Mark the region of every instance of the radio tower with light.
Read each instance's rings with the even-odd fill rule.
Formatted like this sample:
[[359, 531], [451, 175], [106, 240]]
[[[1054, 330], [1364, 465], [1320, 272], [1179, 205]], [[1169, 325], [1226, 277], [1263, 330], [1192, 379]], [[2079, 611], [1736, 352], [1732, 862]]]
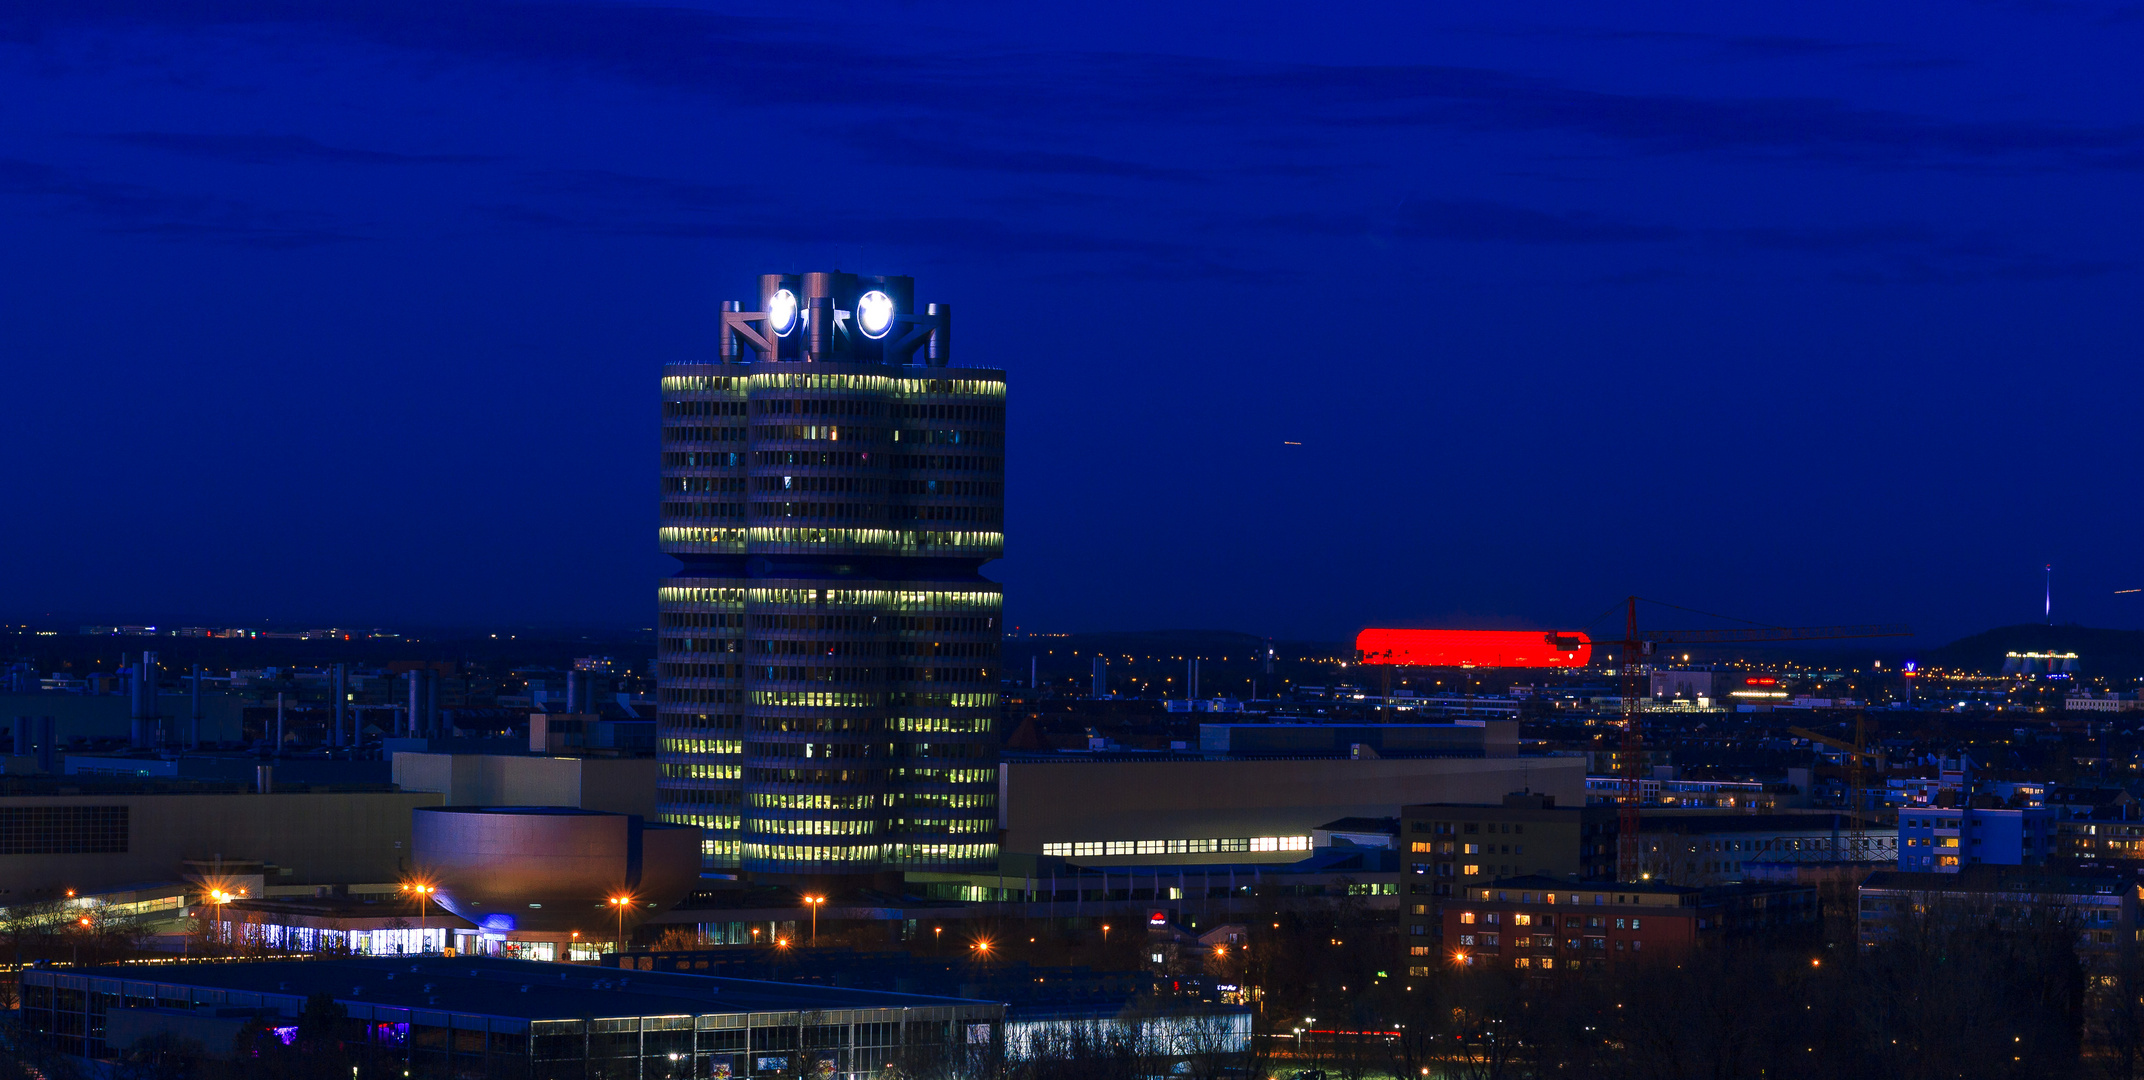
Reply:
[[912, 278], [834, 273], [762, 275], [752, 306], [723, 303], [717, 355], [667, 363], [662, 376], [660, 549], [683, 564], [659, 589], [659, 809], [665, 820], [702, 827], [705, 866], [788, 880], [986, 868], [995, 862], [1001, 588], [979, 570], [1002, 553], [1005, 373], [951, 365], [949, 308], [915, 304]]

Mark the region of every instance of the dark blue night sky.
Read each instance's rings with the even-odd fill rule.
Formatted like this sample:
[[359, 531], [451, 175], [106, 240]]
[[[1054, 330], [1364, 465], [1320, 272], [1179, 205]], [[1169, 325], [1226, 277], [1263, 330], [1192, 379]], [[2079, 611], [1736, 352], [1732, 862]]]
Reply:
[[0, 360], [7, 390], [0, 616], [422, 624], [646, 624], [665, 559], [655, 553], [657, 378], [664, 361], [711, 354], [719, 300], [748, 297], [759, 271], [829, 269], [916, 275], [920, 298], [955, 305], [960, 361], [1010, 370], [1008, 616], [1031, 630], [1200, 626], [1336, 638], [1366, 624], [1575, 625], [1629, 591], [1775, 623], [1909, 620], [1934, 639], [2040, 616], [2042, 564], [2055, 564], [2057, 620], [2144, 627], [2140, 525], [2139, 239], [2144, 237], [2144, 23], [2138, 8], [2065, 3], [1838, 5], [1762, 13], [1714, 5], [807, 5], [15, 2], [0, 10]]

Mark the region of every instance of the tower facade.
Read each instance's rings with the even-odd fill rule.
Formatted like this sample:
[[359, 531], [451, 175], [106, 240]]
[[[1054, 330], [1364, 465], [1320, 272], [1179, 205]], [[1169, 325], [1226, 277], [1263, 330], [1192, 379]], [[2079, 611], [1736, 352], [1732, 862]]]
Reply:
[[912, 279], [834, 273], [762, 276], [755, 310], [725, 302], [719, 357], [664, 368], [660, 547], [683, 565], [658, 591], [660, 811], [667, 820], [704, 828], [704, 865], [765, 875], [840, 875], [984, 868], [996, 860], [997, 738], [1001, 589], [979, 571], [1003, 551], [1004, 372], [950, 366], [951, 314], [945, 305], [916, 306]]

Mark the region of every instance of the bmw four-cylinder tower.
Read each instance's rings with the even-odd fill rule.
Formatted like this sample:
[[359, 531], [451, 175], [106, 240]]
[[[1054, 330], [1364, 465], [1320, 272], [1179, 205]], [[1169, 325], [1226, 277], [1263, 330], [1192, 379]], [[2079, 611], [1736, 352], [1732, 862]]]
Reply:
[[765, 274], [751, 308], [724, 302], [717, 358], [667, 364], [663, 376], [660, 548], [683, 564], [659, 589], [660, 809], [666, 820], [705, 828], [704, 865], [773, 878], [980, 868], [995, 862], [1001, 589], [979, 570], [1002, 553], [1004, 372], [951, 366], [951, 317], [946, 304], [917, 305], [912, 278], [839, 273]]

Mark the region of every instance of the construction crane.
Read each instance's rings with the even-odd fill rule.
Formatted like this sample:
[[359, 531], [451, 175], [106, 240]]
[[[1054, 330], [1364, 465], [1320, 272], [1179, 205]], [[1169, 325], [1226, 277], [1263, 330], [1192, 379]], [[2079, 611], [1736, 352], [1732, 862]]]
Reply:
[[1732, 644], [1911, 636], [1911, 629], [1902, 623], [1816, 627], [1761, 627], [1697, 630], [1639, 630], [1637, 608], [1640, 597], [1626, 597], [1625, 635], [1618, 641], [1602, 641], [1619, 646], [1622, 680], [1621, 787], [1618, 818], [1618, 881], [1638, 881], [1643, 871], [1639, 834], [1641, 823], [1643, 734], [1638, 706], [1639, 694], [1638, 678], [1657, 646], [1667, 644]]
[[1862, 801], [1863, 760], [1868, 760], [1881, 774], [1884, 764], [1881, 752], [1867, 749], [1866, 714], [1856, 714], [1854, 740], [1850, 743], [1797, 726], [1787, 728], [1790, 734], [1836, 749], [1845, 754], [1848, 760], [1847, 780], [1849, 797], [1850, 829], [1849, 848], [1858, 856], [1866, 853], [1866, 833]]

